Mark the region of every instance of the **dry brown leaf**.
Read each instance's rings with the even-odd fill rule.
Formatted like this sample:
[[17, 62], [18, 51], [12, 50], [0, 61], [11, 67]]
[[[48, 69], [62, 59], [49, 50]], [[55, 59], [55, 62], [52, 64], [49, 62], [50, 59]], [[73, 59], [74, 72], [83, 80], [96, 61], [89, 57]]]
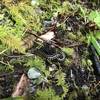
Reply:
[[12, 97], [22, 96], [26, 90], [29, 84], [29, 81], [26, 75], [24, 74], [23, 74], [20, 79], [20, 80], [17, 85], [14, 92], [12, 93]]
[[54, 32], [50, 31], [51, 32], [47, 32], [46, 34], [40, 36], [40, 38], [42, 38], [37, 40], [42, 41], [41, 39], [42, 39], [46, 41], [49, 41], [55, 37]]

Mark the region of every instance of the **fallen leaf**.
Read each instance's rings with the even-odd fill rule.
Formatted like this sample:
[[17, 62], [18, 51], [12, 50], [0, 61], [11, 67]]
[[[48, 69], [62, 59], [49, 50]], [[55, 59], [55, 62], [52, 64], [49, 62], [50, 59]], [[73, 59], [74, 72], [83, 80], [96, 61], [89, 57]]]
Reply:
[[41, 41], [41, 39], [46, 40], [44, 41], [49, 41], [55, 37], [54, 32], [50, 32], [52, 31], [48, 32], [45, 34], [40, 36], [40, 39], [37, 40]]
[[12, 93], [12, 97], [22, 96], [24, 93], [29, 83], [29, 81], [26, 75], [24, 74], [23, 74], [20, 79], [20, 80], [17, 85], [14, 92]]

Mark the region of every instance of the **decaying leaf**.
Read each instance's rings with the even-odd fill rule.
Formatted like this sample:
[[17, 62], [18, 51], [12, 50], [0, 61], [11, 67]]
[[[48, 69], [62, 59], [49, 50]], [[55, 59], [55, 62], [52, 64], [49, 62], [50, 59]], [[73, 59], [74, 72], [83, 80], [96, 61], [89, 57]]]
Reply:
[[[55, 37], [54, 32], [50, 31], [52, 32], [48, 32], [45, 34], [40, 36], [40, 38], [46, 41], [49, 41]], [[42, 41], [40, 39], [37, 40]]]
[[29, 81], [26, 75], [24, 74], [23, 74], [20, 79], [13, 93], [12, 92], [12, 97], [15, 97], [24, 95], [25, 91], [26, 91], [29, 84]]

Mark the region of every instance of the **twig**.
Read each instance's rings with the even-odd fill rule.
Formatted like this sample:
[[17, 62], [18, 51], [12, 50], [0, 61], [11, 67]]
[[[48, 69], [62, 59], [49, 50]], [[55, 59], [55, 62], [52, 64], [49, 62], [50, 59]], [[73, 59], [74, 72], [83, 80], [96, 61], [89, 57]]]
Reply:
[[6, 65], [10, 65], [2, 61], [0, 61], [0, 63]]
[[0, 51], [0, 55], [7, 51], [9, 49], [6, 49], [1, 52]]
[[10, 58], [14, 58], [25, 57], [32, 57], [36, 55], [29, 53], [24, 54], [26, 55], [11, 55], [13, 56], [9, 55], [11, 56], [7, 55], [6, 56]]
[[54, 43], [56, 42], [52, 40], [49, 40], [49, 42], [39, 36], [38, 36], [35, 34], [30, 30], [28, 32], [36, 37], [36, 38], [48, 43], [49, 44], [50, 43], [51, 45], [51, 43], [56, 47], [60, 49], [62, 48], [58, 45]]
[[96, 87], [100, 85], [100, 81], [93, 87], [93, 89], [89, 90], [92, 92], [95, 88], [96, 90]]

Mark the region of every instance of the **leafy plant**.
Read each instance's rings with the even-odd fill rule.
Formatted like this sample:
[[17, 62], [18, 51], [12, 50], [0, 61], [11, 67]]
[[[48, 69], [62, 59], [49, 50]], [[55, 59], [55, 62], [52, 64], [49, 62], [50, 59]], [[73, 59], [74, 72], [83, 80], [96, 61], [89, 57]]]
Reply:
[[91, 11], [88, 17], [89, 20], [96, 23], [97, 26], [100, 27], [100, 12], [96, 10], [97, 11]]
[[99, 55], [100, 57], [100, 45], [96, 39], [91, 32], [88, 38], [90, 43], [92, 43], [94, 47]]

